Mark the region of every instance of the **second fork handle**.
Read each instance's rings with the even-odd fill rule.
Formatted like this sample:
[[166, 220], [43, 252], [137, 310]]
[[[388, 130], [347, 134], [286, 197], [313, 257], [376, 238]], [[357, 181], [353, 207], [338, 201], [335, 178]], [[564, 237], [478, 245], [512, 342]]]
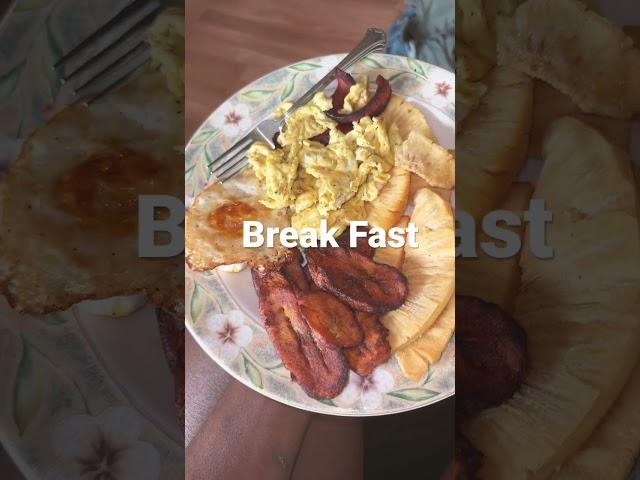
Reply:
[[340, 69], [344, 70], [363, 59], [371, 53], [384, 49], [387, 39], [385, 31], [377, 28], [369, 28], [360, 42], [352, 51], [343, 58], [343, 60], [293, 104], [283, 115], [283, 119], [297, 109], [309, 102], [316, 93], [325, 89], [335, 78], [336, 69]]

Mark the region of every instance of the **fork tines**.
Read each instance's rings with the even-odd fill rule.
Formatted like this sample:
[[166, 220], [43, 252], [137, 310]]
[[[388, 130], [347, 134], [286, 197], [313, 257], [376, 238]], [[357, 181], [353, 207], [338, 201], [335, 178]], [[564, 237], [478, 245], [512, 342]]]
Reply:
[[210, 172], [218, 181], [223, 182], [232, 177], [245, 167], [247, 163], [246, 154], [254, 140], [248, 136], [245, 136], [213, 161], [209, 165]]
[[59, 72], [63, 82], [69, 85], [75, 91], [75, 100], [90, 103], [126, 81], [132, 73], [151, 59], [150, 47], [146, 42], [146, 31], [163, 4], [158, 0], [134, 0], [104, 25], [63, 56], [53, 67]]

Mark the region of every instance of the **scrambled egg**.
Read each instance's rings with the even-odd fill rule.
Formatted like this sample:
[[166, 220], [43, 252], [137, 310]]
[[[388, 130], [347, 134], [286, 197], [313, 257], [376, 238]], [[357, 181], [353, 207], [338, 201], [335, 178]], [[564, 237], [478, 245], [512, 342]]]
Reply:
[[[270, 209], [289, 208], [291, 213], [291, 225], [298, 230], [306, 227], [319, 228], [321, 219], [327, 219], [329, 229], [335, 226], [341, 231], [348, 227], [350, 221], [366, 219], [364, 202], [374, 200], [389, 178], [389, 173], [394, 165], [394, 149], [401, 141], [396, 127], [388, 128], [382, 119], [365, 117], [354, 123], [353, 130], [345, 134], [336, 128], [336, 124], [323, 113], [332, 107], [331, 99], [319, 92], [309, 103], [291, 114], [286, 120], [286, 129], [277, 137], [282, 148], [273, 150], [265, 143], [257, 142], [251, 147], [248, 156], [256, 176], [265, 185], [266, 197], [261, 202]], [[366, 105], [370, 98], [367, 88], [368, 80], [363, 76], [358, 83], [352, 86], [344, 102], [344, 111], [357, 111]], [[331, 137], [327, 146], [309, 139], [328, 130]], [[290, 104], [284, 104], [275, 111], [276, 115], [280, 115], [289, 108]]]
[[152, 65], [159, 67], [166, 79], [168, 88], [176, 97], [184, 97], [184, 58], [185, 26], [184, 9], [176, 7], [172, 7], [165, 10], [156, 17], [148, 33], [147, 41], [151, 47], [152, 57]]

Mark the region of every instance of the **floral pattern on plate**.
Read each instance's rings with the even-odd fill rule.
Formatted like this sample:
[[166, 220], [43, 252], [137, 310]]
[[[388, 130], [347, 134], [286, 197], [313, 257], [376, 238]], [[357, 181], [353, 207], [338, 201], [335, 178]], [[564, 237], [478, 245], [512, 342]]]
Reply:
[[[246, 289], [253, 289], [248, 271], [230, 275], [216, 271], [203, 274], [186, 270], [187, 326], [203, 349], [223, 368], [234, 377], [266, 396], [292, 406], [319, 413], [354, 416], [381, 415], [400, 412], [428, 405], [449, 397], [454, 393], [455, 343], [452, 339], [442, 358], [420, 382], [409, 381], [402, 374], [394, 357], [363, 379], [351, 371], [348, 386], [334, 400], [320, 401], [310, 398], [290, 378], [268, 337], [254, 305], [237, 299], [238, 286], [232, 287], [230, 283], [244, 282]], [[185, 201], [188, 207], [195, 196], [211, 183], [209, 170], [212, 160], [255, 124], [272, 113], [279, 104], [299, 97], [340, 61], [342, 55], [331, 55], [298, 62], [270, 73], [246, 86], [225, 102], [203, 123], [186, 147], [185, 166]], [[446, 120], [453, 131], [455, 106], [455, 82], [453, 74], [415, 59], [380, 54], [371, 56], [349, 70], [354, 75], [368, 74], [371, 81], [380, 73], [387, 78], [395, 92], [426, 105]], [[225, 338], [229, 345], [220, 344]]]

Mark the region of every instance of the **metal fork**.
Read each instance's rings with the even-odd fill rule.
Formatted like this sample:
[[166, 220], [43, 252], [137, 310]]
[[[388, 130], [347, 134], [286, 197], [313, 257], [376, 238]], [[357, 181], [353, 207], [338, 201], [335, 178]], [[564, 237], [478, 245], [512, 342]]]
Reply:
[[87, 105], [126, 82], [136, 70], [151, 60], [150, 45], [145, 41], [147, 30], [164, 3], [160, 0], [133, 0], [104, 25], [59, 59], [54, 66], [66, 88], [72, 91], [72, 103], [82, 102]]
[[271, 118], [261, 122], [241, 139], [210, 163], [209, 168], [216, 181], [223, 183], [237, 174], [244, 169], [248, 162], [246, 154], [251, 145], [256, 141], [266, 142], [271, 148], [275, 148], [275, 136], [282, 131], [286, 118], [296, 110], [310, 101], [316, 93], [325, 89], [335, 78], [336, 69], [345, 70], [372, 53], [384, 49], [386, 42], [386, 34], [383, 30], [375, 28], [369, 28], [360, 42], [341, 62], [301, 97], [280, 117], [275, 119]]

